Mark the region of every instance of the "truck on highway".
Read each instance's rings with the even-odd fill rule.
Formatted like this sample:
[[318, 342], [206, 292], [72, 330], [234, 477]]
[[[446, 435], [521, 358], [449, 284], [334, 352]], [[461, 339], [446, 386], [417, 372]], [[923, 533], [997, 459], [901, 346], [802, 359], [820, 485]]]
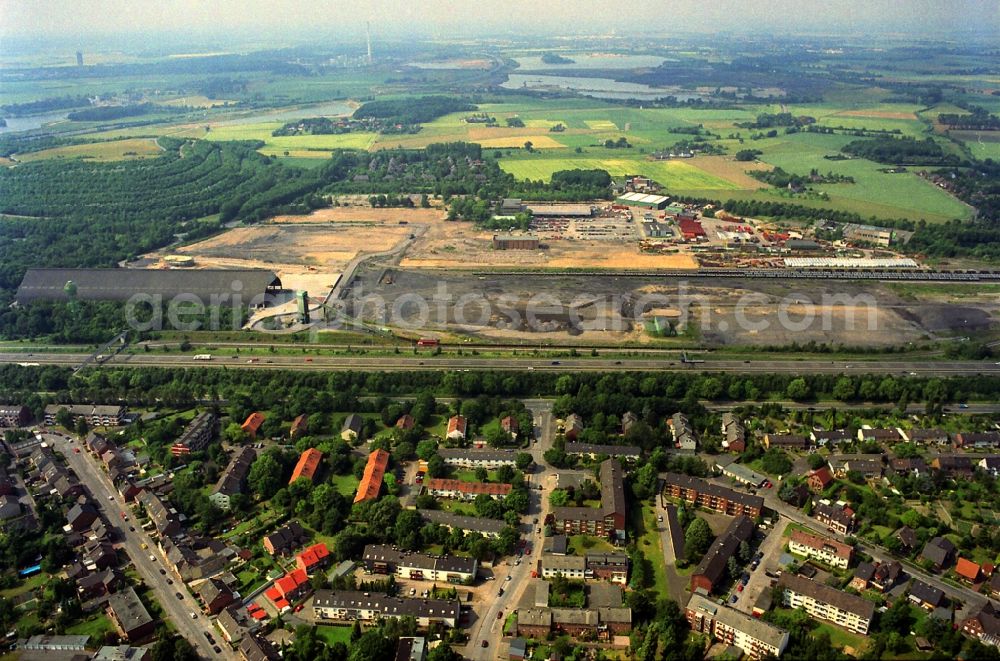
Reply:
[[193, 356], [193, 359], [197, 361], [208, 361], [212, 360], [212, 354], [198, 354]]

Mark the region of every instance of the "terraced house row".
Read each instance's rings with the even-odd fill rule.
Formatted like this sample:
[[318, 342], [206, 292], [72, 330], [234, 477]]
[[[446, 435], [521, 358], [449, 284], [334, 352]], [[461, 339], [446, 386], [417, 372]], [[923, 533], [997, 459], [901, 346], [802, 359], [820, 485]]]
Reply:
[[760, 517], [765, 502], [762, 497], [742, 493], [689, 476], [675, 473], [665, 473], [660, 476], [664, 481], [664, 495], [683, 500], [687, 503], [697, 505], [732, 516], [743, 514], [751, 518]]

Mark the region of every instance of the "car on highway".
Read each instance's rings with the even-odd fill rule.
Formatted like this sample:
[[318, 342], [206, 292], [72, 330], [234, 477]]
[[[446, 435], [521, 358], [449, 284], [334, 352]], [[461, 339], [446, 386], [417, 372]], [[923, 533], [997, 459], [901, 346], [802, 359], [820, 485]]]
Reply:
[[141, 549], [145, 550], [149, 547], [144, 543], [141, 543], [140, 545]]
[[217, 645], [212, 647], [213, 651], [217, 654], [221, 654], [221, 648]]
[[167, 579], [167, 583], [168, 585], [172, 585], [173, 583], [172, 579], [168, 578]]
[[210, 643], [214, 643], [214, 639], [211, 633], [207, 631], [204, 631], [203, 633], [205, 637]]
[[411, 588], [409, 592], [410, 595], [412, 596], [416, 594], [416, 588]]
[[135, 528], [134, 526], [130, 526], [129, 529], [131, 532], [135, 532]]
[[498, 597], [503, 596], [504, 592], [504, 588], [502, 587], [501, 587], [498, 592]]
[[177, 592], [176, 591], [175, 596], [178, 600], [182, 600], [183, 599], [183, 595], [179, 592]]
[[197, 613], [193, 612], [190, 612], [189, 614], [192, 620], [193, 619], [197, 619], [198, 617]]
[[[495, 576], [487, 576], [485, 580], [487, 581], [491, 581], [495, 580]], [[416, 590], [412, 591], [411, 592], [412, 595], [414, 591]]]
[[501, 609], [497, 614], [497, 618], [498, 620], [503, 618], [503, 610]]
[[507, 575], [505, 579], [507, 581], [511, 581], [512, 579], [513, 578], [509, 575]]
[[551, 361], [550, 365], [559, 365], [561, 364], [560, 361]]
[[73, 448], [74, 453], [78, 454], [80, 453], [80, 449], [78, 447], [74, 447], [76, 448]]
[[160, 567], [160, 571], [159, 569], [161, 575], [165, 575], [166, 573], [165, 569], [161, 568]]
[[488, 641], [485, 639], [484, 638], [481, 642], [481, 647], [483, 648], [487, 648], [489, 645]]

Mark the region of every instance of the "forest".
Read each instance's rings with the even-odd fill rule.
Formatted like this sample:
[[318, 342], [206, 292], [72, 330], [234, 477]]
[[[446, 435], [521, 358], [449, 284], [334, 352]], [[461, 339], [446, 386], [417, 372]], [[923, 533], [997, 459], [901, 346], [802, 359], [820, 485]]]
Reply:
[[882, 163], [893, 165], [959, 165], [962, 160], [954, 154], [946, 154], [940, 145], [931, 138], [920, 140], [906, 137], [898, 138], [881, 136], [870, 139], [855, 140], [845, 145], [841, 150], [844, 153]]
[[67, 118], [72, 121], [104, 121], [144, 115], [155, 113], [183, 113], [186, 109], [166, 106], [161, 106], [149, 103], [144, 104], [117, 106], [98, 106], [69, 113]]
[[396, 123], [407, 125], [426, 123], [450, 113], [459, 112], [466, 112], [476, 110], [476, 106], [469, 102], [455, 97], [437, 96], [425, 96], [418, 98], [370, 101], [364, 104], [356, 110], [353, 116], [357, 119], [376, 118], [389, 120]]
[[18, 217], [3, 218], [0, 245], [0, 291], [9, 296], [29, 266], [66, 267], [109, 266], [171, 243], [179, 232], [192, 239], [216, 232], [222, 223], [235, 218], [256, 221], [278, 212], [305, 212], [321, 203], [310, 196], [327, 178], [341, 176], [336, 158], [320, 169], [309, 171], [284, 167], [255, 151], [256, 145], [244, 143], [185, 142], [163, 138], [160, 142], [167, 151], [159, 158], [118, 163], [93, 163], [78, 161], [42, 161], [0, 171], [0, 188], [4, 189], [0, 212]]
[[970, 114], [963, 114], [947, 113], [938, 115], [938, 122], [946, 126], [950, 129], [969, 130], [984, 130], [991, 131], [1000, 130], [1000, 119], [995, 115], [991, 114], [985, 109], [977, 106], [969, 107]]

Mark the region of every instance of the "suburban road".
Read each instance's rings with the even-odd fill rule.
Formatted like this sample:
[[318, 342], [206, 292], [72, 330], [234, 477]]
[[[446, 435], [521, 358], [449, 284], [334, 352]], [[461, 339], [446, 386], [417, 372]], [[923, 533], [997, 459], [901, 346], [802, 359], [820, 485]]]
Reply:
[[[182, 583], [169, 573], [162, 575], [160, 569], [167, 569], [153, 541], [141, 527], [135, 527], [134, 533], [130, 528], [133, 516], [128, 523], [121, 520], [120, 512], [130, 513], [127, 506], [95, 459], [82, 444], [51, 433], [43, 433], [43, 438], [66, 458], [68, 464], [104, 510], [111, 525], [119, 529], [124, 540], [122, 544], [143, 582], [153, 590], [166, 615], [176, 628], [196, 649], [201, 657], [208, 659], [222, 659], [236, 661], [239, 657], [222, 638], [206, 615], [202, 613], [201, 606]], [[212, 635], [222, 652], [217, 655], [206, 639], [205, 631]], [[198, 615], [196, 619], [190, 618], [192, 612]], [[176, 597], [177, 592], [182, 595], [182, 600]], [[172, 585], [167, 583], [167, 579], [174, 580]], [[81, 448], [79, 453], [74, 452], [74, 448]], [[149, 548], [143, 550], [142, 543]], [[150, 560], [152, 554], [157, 560]]]
[[[469, 644], [463, 653], [464, 657], [477, 661], [490, 661], [503, 656], [498, 648], [503, 636], [503, 626], [511, 610], [516, 608], [525, 589], [531, 584], [530, 574], [542, 550], [544, 538], [537, 530], [544, 527], [544, 519], [548, 509], [548, 496], [555, 484], [557, 470], [546, 465], [543, 458], [544, 451], [551, 447], [555, 432], [551, 412], [552, 400], [525, 400], [525, 404], [533, 413], [536, 437], [529, 449], [535, 462], [534, 472], [525, 476], [531, 486], [528, 514], [522, 518], [522, 524], [529, 532], [522, 537], [531, 548], [531, 555], [523, 555], [518, 566], [514, 559], [508, 560], [510, 580], [498, 580], [495, 585], [498, 594], [500, 587], [504, 588], [504, 594], [496, 597], [469, 629]], [[482, 647], [482, 640], [487, 640], [488, 647]], [[543, 490], [535, 489], [541, 483]]]
[[[993, 362], [961, 361], [858, 361], [846, 362], [842, 360], [712, 360], [695, 363], [684, 363], [678, 360], [640, 358], [617, 360], [594, 357], [567, 357], [556, 360], [516, 356], [497, 358], [439, 356], [413, 357], [398, 355], [372, 356], [294, 356], [275, 354], [260, 358], [217, 358], [206, 361], [195, 361], [191, 355], [137, 354], [123, 353], [110, 358], [102, 364], [118, 367], [191, 367], [234, 369], [268, 369], [313, 371], [328, 370], [378, 370], [382, 371], [455, 370], [529, 371], [535, 370], [584, 372], [673, 371], [803, 374], [860, 374], [865, 373], [922, 376], [953, 376], [1000, 375], [1000, 365]], [[89, 355], [81, 353], [0, 353], [0, 363], [79, 366]]]

